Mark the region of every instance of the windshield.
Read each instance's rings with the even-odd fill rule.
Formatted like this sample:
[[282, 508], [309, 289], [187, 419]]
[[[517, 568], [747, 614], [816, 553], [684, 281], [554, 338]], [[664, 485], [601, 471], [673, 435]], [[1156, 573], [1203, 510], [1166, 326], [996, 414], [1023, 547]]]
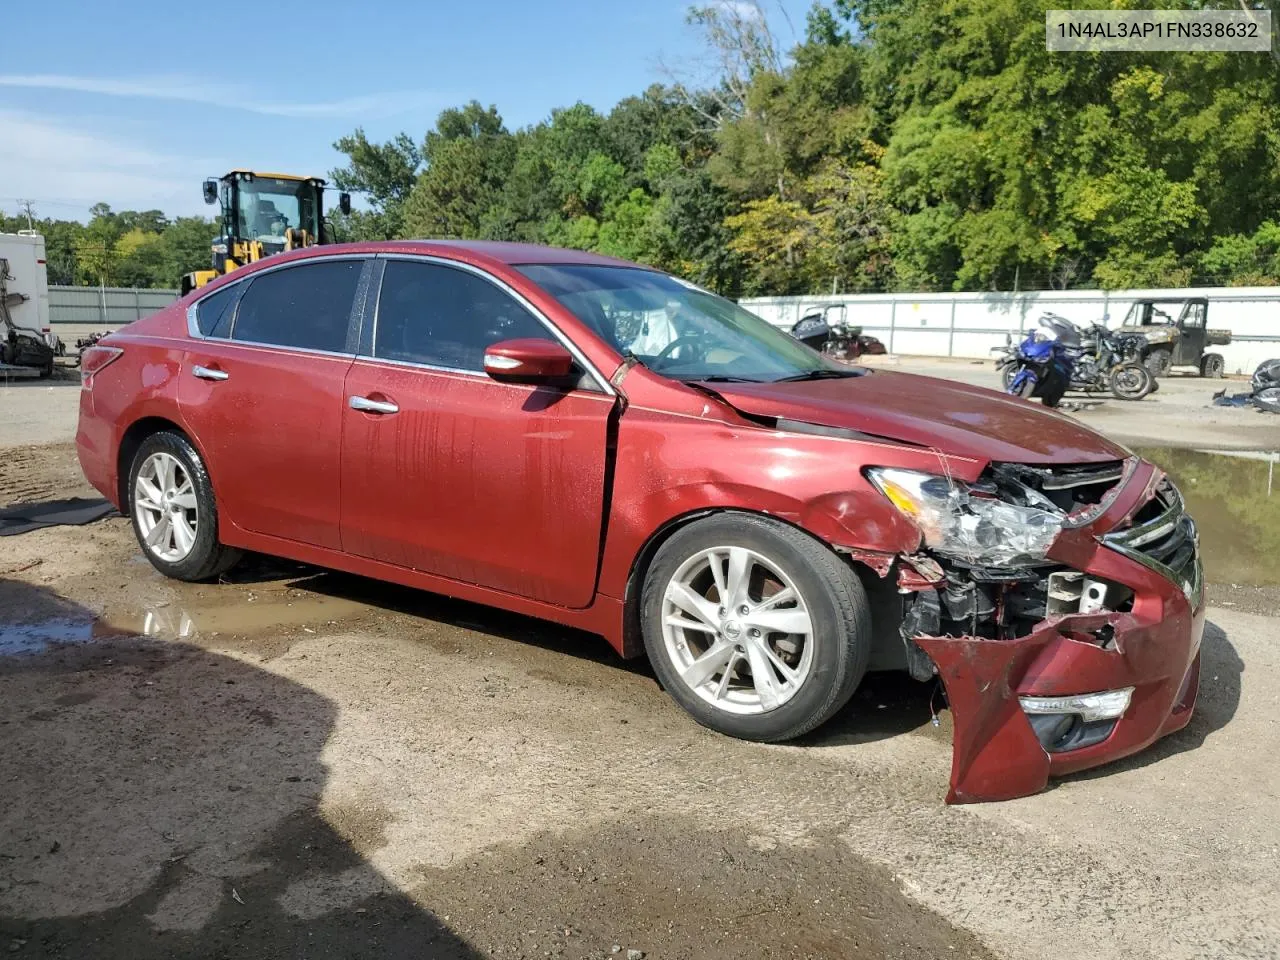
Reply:
[[668, 275], [640, 268], [585, 265], [524, 265], [517, 268], [555, 298], [620, 353], [635, 358], [655, 372], [674, 379], [768, 381], [819, 376], [855, 375], [860, 371], [836, 364], [736, 304]]
[[318, 237], [317, 194], [315, 186], [311, 182], [256, 176], [253, 180], [243, 180], [239, 182], [238, 235], [245, 239], [258, 240], [268, 245], [284, 245], [286, 230], [303, 228], [314, 238]]

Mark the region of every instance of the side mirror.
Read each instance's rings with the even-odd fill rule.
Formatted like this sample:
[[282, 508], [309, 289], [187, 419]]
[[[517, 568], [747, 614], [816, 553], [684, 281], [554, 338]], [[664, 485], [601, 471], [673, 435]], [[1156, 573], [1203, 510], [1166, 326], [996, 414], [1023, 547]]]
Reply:
[[483, 362], [484, 371], [492, 378], [501, 382], [529, 384], [550, 384], [566, 381], [572, 374], [574, 361], [569, 351], [556, 341], [532, 338], [501, 341], [490, 346], [484, 351]]
[[203, 184], [203, 199], [206, 204], [213, 204], [218, 201], [219, 183], [216, 179], [206, 179]]
[[350, 194], [346, 192], [342, 192], [339, 196], [339, 209], [343, 215], [350, 215], [352, 208], [351, 198]]

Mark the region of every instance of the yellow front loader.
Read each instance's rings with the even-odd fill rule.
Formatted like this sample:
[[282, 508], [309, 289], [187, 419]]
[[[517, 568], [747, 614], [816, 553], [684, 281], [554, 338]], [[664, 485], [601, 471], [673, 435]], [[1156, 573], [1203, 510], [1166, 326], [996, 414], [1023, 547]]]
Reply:
[[[333, 241], [323, 217], [325, 181], [318, 178], [276, 173], [234, 170], [219, 179], [209, 179], [204, 182], [204, 200], [209, 204], [220, 203], [222, 234], [213, 242], [211, 269], [193, 271], [182, 277], [181, 288], [184, 295], [222, 275], [276, 253]], [[339, 207], [345, 215], [351, 212], [350, 194], [339, 194]]]

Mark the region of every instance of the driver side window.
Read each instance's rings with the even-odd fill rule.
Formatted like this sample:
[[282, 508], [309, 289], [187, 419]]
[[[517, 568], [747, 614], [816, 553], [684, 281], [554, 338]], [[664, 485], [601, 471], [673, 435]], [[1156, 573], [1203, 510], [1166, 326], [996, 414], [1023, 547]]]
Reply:
[[544, 325], [521, 304], [495, 284], [469, 271], [434, 263], [392, 260], [386, 263], [378, 304], [373, 352], [374, 357], [471, 372], [483, 372], [483, 351], [495, 342], [518, 338], [553, 339]]

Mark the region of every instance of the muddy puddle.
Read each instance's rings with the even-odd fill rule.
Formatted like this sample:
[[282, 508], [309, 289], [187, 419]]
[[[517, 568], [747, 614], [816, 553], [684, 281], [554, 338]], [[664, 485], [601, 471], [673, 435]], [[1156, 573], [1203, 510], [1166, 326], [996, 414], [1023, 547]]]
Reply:
[[1271, 465], [1262, 454], [1248, 456], [1159, 447], [1143, 447], [1135, 451], [1161, 466], [1177, 484], [1198, 527], [1207, 580], [1216, 583], [1269, 586], [1280, 586], [1280, 464]]
[[58, 645], [70, 645], [86, 643], [95, 639], [95, 622], [91, 619], [57, 617], [31, 624], [0, 624], [0, 656], [10, 656], [39, 653]]
[[87, 644], [108, 638], [141, 637], [174, 640], [194, 638], [253, 637], [266, 634], [283, 635], [327, 632], [336, 625], [371, 612], [370, 605], [357, 600], [315, 592], [285, 584], [267, 584], [255, 589], [226, 585], [179, 589], [182, 598], [131, 606], [107, 604], [99, 611], [82, 609], [19, 623], [0, 624], [0, 656], [20, 656], [42, 653], [54, 648]]

